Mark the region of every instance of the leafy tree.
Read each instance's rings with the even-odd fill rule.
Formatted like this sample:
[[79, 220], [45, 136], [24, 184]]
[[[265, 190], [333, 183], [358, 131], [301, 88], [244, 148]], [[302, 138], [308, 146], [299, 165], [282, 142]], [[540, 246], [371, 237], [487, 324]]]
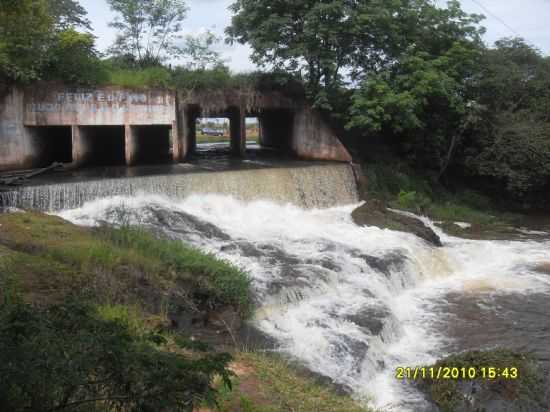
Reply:
[[81, 33], [72, 28], [69, 28], [56, 34], [56, 39], [49, 51], [49, 57], [48, 62], [44, 70], [45, 73], [43, 77], [47, 79], [62, 79], [66, 82], [70, 83], [91, 84], [96, 84], [106, 80], [108, 75], [100, 61], [95, 46], [95, 41], [94, 36], [88, 33]]
[[89, 28], [89, 22], [85, 17], [87, 12], [74, 0], [7, 0], [0, 3], [0, 76], [8, 80], [22, 83], [42, 79], [56, 79], [70, 82], [91, 83], [100, 75], [98, 68], [99, 62], [92, 35], [79, 33], [74, 28], [78, 26]]
[[40, 78], [42, 67], [47, 59], [47, 52], [54, 34], [53, 25], [54, 21], [47, 11], [47, 4], [41, 0], [8, 0], [0, 2], [0, 76], [12, 80], [24, 82]]
[[438, 56], [450, 49], [456, 41], [479, 42], [480, 31], [476, 26], [481, 17], [462, 12], [458, 1], [451, 1], [446, 9], [437, 8], [431, 0], [333, 0], [320, 2], [315, 0], [283, 0], [275, 2], [264, 0], [237, 0], [231, 7], [235, 14], [227, 31], [230, 42], [249, 43], [253, 49], [253, 59], [258, 64], [296, 73], [306, 80], [310, 95], [318, 107], [330, 108], [333, 100], [338, 97], [340, 87], [344, 84], [344, 75], [350, 75], [353, 80], [358, 81], [389, 68], [411, 53], [423, 52], [431, 56]]
[[494, 48], [485, 50], [482, 57], [480, 69], [472, 86], [475, 101], [481, 106], [480, 121], [472, 124], [467, 131], [467, 138], [462, 155], [462, 174], [480, 178], [487, 183], [487, 188], [501, 192], [507, 197], [522, 202], [541, 205], [550, 204], [550, 89], [550, 65], [548, 59], [541, 56], [540, 52], [528, 45], [521, 39], [502, 39], [496, 43]]
[[178, 34], [181, 30], [183, 21], [186, 15], [187, 9], [184, 0], [108, 0], [109, 5], [119, 16], [109, 25], [119, 31], [118, 36], [110, 51], [115, 55], [131, 55], [138, 65], [142, 67], [161, 64], [166, 58], [178, 55], [180, 51], [176, 44], [182, 37]]
[[221, 57], [219, 52], [213, 50], [213, 46], [220, 41], [220, 38], [210, 31], [206, 31], [197, 35], [190, 35], [186, 36], [184, 46], [180, 52], [189, 59], [188, 68], [194, 70], [204, 70], [208, 68], [212, 68], [223, 64]]
[[353, 28], [350, 21], [354, 15], [357, 2], [352, 0], [336, 0], [319, 2], [315, 0], [283, 0], [275, 2], [267, 0], [237, 0], [230, 8], [235, 14], [232, 20], [232, 25], [226, 31], [231, 42], [249, 43], [253, 50], [252, 59], [257, 64], [270, 67], [277, 71], [287, 71], [298, 75], [306, 80], [310, 96], [318, 107], [328, 107], [327, 92], [338, 88], [342, 83], [342, 71], [349, 65], [354, 45], [352, 36]]
[[83, 6], [78, 3], [80, 2], [73, 0], [47, 0], [48, 12], [54, 19], [56, 26], [61, 30], [65, 30], [76, 27], [83, 28], [88, 30], [92, 29], [90, 20], [87, 17], [87, 12]]

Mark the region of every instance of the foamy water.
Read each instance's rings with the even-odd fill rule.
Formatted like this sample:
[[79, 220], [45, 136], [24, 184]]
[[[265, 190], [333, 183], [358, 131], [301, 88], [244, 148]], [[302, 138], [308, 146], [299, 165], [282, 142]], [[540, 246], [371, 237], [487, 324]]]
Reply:
[[358, 227], [351, 219], [351, 213], [357, 205], [307, 210], [294, 206], [265, 201], [240, 201], [230, 196], [214, 195], [193, 195], [178, 201], [158, 196], [141, 195], [133, 197], [114, 197], [90, 202], [78, 209], [59, 212], [61, 216], [77, 224], [95, 225], [101, 222], [119, 223], [121, 208], [130, 221], [161, 229], [171, 237], [183, 240], [226, 259], [250, 273], [258, 307], [253, 323], [278, 342], [279, 350], [300, 361], [311, 370], [328, 377], [352, 391], [355, 396], [382, 410], [394, 411], [427, 411], [426, 401], [414, 388], [393, 378], [396, 366], [426, 365], [445, 355], [456, 339], [451, 332], [453, 326], [445, 317], [449, 295], [472, 296], [487, 305], [478, 310], [491, 312], [492, 297], [509, 295], [521, 300], [535, 294], [550, 295], [550, 278], [532, 269], [538, 264], [550, 261], [550, 242], [469, 241], [448, 236], [435, 227], [444, 244], [443, 248], [434, 248], [413, 235], [370, 227]]

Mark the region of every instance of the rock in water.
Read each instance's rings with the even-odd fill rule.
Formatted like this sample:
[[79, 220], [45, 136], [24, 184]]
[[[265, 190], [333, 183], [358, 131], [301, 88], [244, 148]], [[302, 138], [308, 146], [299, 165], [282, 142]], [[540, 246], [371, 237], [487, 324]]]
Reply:
[[425, 240], [429, 243], [438, 247], [442, 246], [441, 240], [437, 234], [420, 220], [413, 217], [403, 215], [392, 211], [388, 209], [379, 201], [372, 201], [355, 209], [352, 214], [353, 221], [357, 224], [363, 226], [375, 226], [384, 229], [388, 229], [411, 233]]

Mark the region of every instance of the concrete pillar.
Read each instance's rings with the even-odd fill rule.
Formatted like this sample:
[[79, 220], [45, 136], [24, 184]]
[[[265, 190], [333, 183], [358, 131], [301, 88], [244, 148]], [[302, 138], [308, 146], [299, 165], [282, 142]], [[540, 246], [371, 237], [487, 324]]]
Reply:
[[86, 163], [87, 157], [87, 148], [88, 146], [84, 132], [78, 125], [71, 125], [72, 139], [72, 165], [76, 167], [82, 166]]
[[188, 128], [189, 132], [188, 141], [188, 152], [189, 154], [193, 154], [196, 150], [197, 141], [196, 134], [196, 125], [197, 115], [196, 111], [192, 111], [188, 117], [189, 117], [189, 123]]
[[194, 152], [196, 144], [196, 123], [197, 109], [187, 105], [180, 109], [178, 121], [179, 134], [178, 138], [179, 144], [179, 161], [183, 161], [187, 157]]
[[171, 132], [172, 146], [172, 161], [177, 163], [182, 160], [181, 145], [180, 135], [179, 122], [175, 120], [172, 124]]
[[125, 157], [127, 166], [131, 166], [135, 164], [137, 155], [138, 147], [138, 143], [135, 135], [135, 131], [133, 127], [129, 125], [125, 125]]
[[245, 119], [246, 119], [244, 110], [236, 108], [229, 111], [230, 129], [230, 142], [231, 150], [232, 154], [240, 157], [244, 157], [246, 149], [246, 128]]

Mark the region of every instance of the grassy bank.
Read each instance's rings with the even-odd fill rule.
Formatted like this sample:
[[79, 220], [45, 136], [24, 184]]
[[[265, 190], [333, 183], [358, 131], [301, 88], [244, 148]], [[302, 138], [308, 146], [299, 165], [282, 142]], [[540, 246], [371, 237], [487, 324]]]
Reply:
[[[31, 212], [0, 215], [0, 249], [4, 267], [11, 275], [26, 301], [45, 304], [60, 301], [70, 290], [91, 290], [100, 302], [116, 304], [120, 303], [138, 305], [144, 312], [155, 313], [160, 306], [179, 305], [186, 309], [215, 309], [230, 305], [245, 317], [251, 311], [251, 305], [248, 276], [238, 269], [212, 256], [200, 252], [179, 242], [156, 238], [144, 230], [137, 228], [107, 228], [89, 229], [72, 225], [59, 218]], [[173, 297], [175, 289], [180, 292], [178, 298]]]
[[[31, 212], [0, 214], [0, 374], [0, 409], [13, 411], [34, 410], [108, 411], [151, 410], [189, 411], [201, 407], [216, 411], [289, 411], [289, 405], [295, 411], [362, 411], [350, 398], [342, 396], [299, 373], [281, 359], [259, 354], [242, 353], [226, 344], [225, 335], [237, 335], [227, 320], [236, 317], [243, 320], [251, 314], [250, 280], [245, 273], [225, 262], [183, 244], [157, 237], [139, 228], [82, 228], [55, 217]], [[201, 341], [203, 336], [215, 338], [208, 346]]]
[[[284, 359], [274, 354], [252, 353], [240, 353], [231, 366], [236, 376], [233, 391], [223, 390], [220, 394], [218, 411], [223, 412], [241, 411], [246, 412], [273, 412], [296, 411], [334, 412], [369, 412], [369, 409], [362, 407], [348, 396], [340, 395], [313, 377], [302, 372], [298, 372]], [[201, 412], [206, 412], [210, 409], [204, 408]]]
[[[422, 175], [412, 169], [402, 162], [392, 162], [378, 163], [373, 161], [363, 164], [364, 182], [360, 186], [361, 195], [365, 200], [373, 199], [380, 200], [389, 207], [427, 216], [438, 223], [444, 230], [454, 235], [471, 238], [504, 239], [512, 238], [518, 234], [515, 228], [519, 226], [531, 226], [536, 220], [534, 228], [538, 229], [540, 224], [550, 225], [550, 221], [546, 222], [538, 218], [508, 210], [502, 205], [481, 193], [470, 189], [462, 188], [449, 189], [437, 182], [433, 177]], [[469, 223], [470, 227], [461, 227], [454, 222]]]

